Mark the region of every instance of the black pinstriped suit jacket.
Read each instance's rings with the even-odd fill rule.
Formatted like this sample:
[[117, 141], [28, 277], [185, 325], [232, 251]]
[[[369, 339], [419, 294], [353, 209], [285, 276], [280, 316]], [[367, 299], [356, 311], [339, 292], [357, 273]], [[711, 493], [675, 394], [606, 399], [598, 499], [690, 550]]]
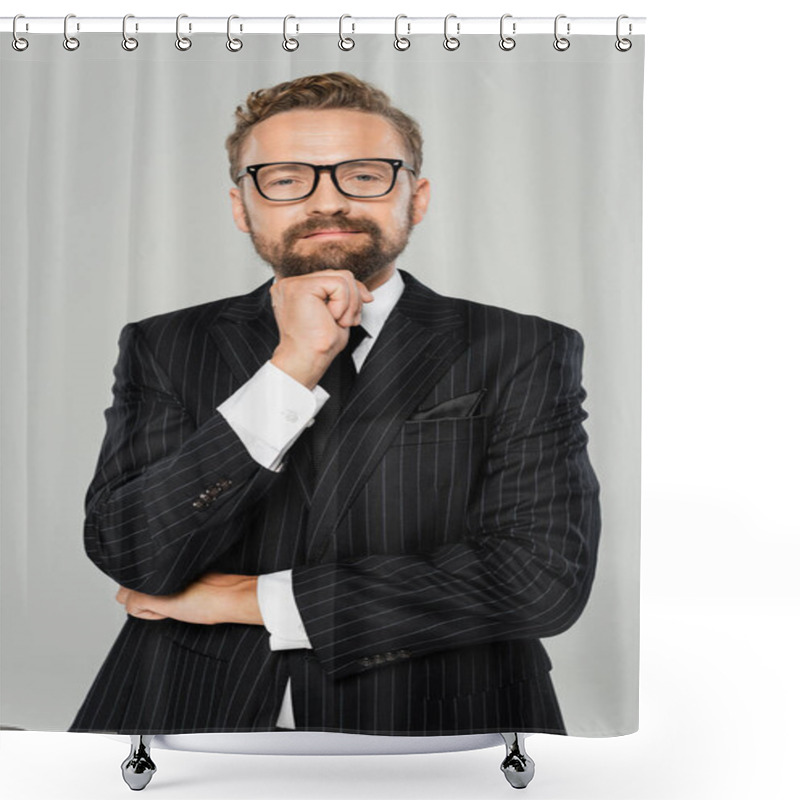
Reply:
[[283, 472], [272, 472], [257, 465], [215, 408], [267, 361], [279, 340], [266, 285], [245, 295], [156, 317], [124, 328], [107, 431], [87, 503], [85, 550], [98, 567], [122, 585], [150, 594], [177, 593], [208, 570], [252, 575], [292, 568], [294, 592], [313, 650], [271, 651], [263, 627], [229, 624], [209, 626], [128, 617], [70, 730], [158, 733], [273, 730], [289, 677], [297, 729], [407, 735], [521, 731], [564, 732], [541, 638], [562, 632], [577, 619], [587, 600], [594, 572], [599, 531], [598, 485], [586, 453], [580, 374], [583, 342], [575, 331], [543, 319], [438, 295], [404, 272], [405, 289], [364, 364], [332, 437], [315, 488], [309, 483], [307, 433], [291, 448]]

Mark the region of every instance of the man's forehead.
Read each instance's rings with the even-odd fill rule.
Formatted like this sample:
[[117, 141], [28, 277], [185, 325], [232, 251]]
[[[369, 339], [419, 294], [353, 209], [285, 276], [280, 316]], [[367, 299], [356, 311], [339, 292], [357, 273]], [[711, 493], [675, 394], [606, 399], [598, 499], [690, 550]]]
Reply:
[[269, 160], [298, 159], [325, 156], [344, 159], [350, 157], [405, 157], [404, 140], [392, 123], [381, 115], [352, 109], [293, 109], [275, 115], [254, 125], [245, 141], [243, 152], [249, 155], [260, 153]]

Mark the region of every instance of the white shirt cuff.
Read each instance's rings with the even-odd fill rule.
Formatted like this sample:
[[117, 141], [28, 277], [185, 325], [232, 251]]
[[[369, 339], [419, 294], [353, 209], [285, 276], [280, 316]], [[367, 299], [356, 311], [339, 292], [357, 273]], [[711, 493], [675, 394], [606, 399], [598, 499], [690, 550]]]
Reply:
[[276, 471], [281, 471], [284, 456], [305, 428], [309, 426], [329, 395], [320, 385], [311, 390], [268, 361], [244, 384], [217, 408], [240, 439], [254, 460], [266, 468]]
[[272, 651], [291, 649], [312, 649], [292, 591], [292, 570], [259, 575], [257, 582], [257, 593], [260, 610], [266, 628], [270, 634], [270, 647]]

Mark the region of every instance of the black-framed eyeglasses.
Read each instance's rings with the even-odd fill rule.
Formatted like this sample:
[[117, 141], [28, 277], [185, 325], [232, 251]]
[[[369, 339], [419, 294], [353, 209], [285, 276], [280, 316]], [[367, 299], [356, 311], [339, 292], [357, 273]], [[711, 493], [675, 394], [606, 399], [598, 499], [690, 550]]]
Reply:
[[372, 158], [343, 161], [335, 164], [319, 165], [300, 162], [275, 162], [251, 165], [242, 169], [236, 177], [237, 181], [249, 173], [261, 197], [271, 201], [295, 201], [307, 198], [317, 189], [321, 172], [329, 172], [334, 185], [340, 193], [348, 197], [360, 199], [378, 198], [387, 194], [394, 188], [399, 170], [403, 168], [415, 175], [415, 171], [401, 159]]

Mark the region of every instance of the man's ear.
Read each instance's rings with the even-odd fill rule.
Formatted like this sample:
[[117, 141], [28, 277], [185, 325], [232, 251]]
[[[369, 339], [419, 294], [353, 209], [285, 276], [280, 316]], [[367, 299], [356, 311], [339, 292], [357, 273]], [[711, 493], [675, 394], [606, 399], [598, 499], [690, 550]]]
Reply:
[[415, 225], [422, 221], [427, 210], [430, 200], [430, 182], [425, 178], [421, 178], [416, 181], [416, 186], [412, 198], [412, 210], [413, 208], [412, 223]]
[[233, 219], [238, 229], [244, 233], [251, 233], [250, 227], [248, 223], [246, 211], [241, 191], [239, 188], [231, 188], [229, 194], [232, 206]]

